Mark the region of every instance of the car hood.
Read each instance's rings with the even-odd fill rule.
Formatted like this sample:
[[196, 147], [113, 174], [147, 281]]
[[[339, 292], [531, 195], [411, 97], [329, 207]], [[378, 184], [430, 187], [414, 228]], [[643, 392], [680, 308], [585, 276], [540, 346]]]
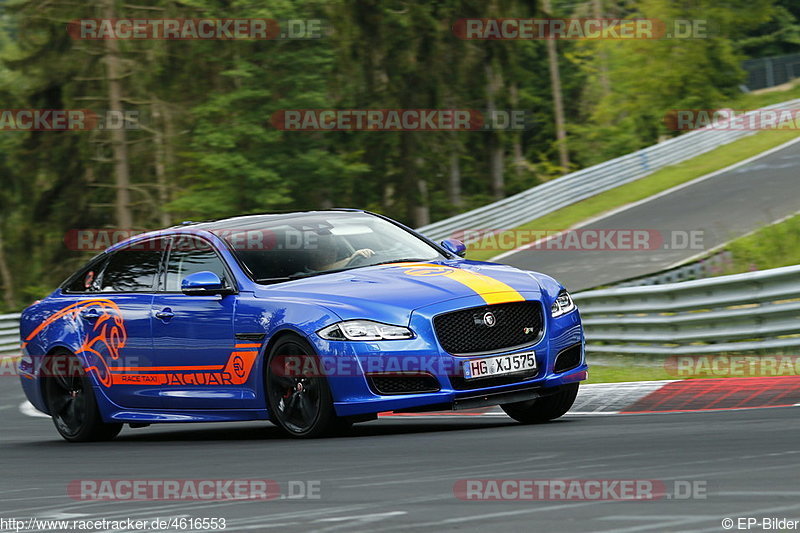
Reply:
[[462, 260], [424, 263], [400, 263], [359, 268], [343, 272], [327, 274], [278, 284], [258, 287], [256, 291], [258, 297], [323, 305], [344, 319], [365, 318], [396, 324], [407, 324], [413, 310], [450, 300], [468, 297], [478, 305], [541, 298], [542, 284], [539, 275], [505, 265]]

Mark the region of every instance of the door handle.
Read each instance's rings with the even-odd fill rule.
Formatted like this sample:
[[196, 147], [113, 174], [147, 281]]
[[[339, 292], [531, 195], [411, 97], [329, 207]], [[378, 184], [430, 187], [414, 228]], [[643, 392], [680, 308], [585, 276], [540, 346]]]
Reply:
[[162, 320], [169, 320], [175, 316], [173, 312], [168, 308], [166, 308], [162, 310], [155, 313], [155, 317]]
[[90, 321], [98, 319], [100, 316], [100, 312], [96, 309], [93, 308], [89, 309], [85, 309], [80, 312], [80, 316], [84, 319]]

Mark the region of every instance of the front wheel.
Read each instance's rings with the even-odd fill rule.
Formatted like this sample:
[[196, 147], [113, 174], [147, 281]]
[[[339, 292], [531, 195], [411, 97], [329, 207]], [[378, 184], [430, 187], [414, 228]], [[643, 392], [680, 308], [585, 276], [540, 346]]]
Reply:
[[574, 383], [561, 386], [559, 391], [551, 395], [521, 402], [499, 405], [511, 418], [525, 424], [543, 423], [560, 417], [566, 413], [572, 406], [576, 398], [579, 387], [579, 383]]
[[73, 354], [65, 351], [51, 355], [47, 361], [43, 383], [44, 394], [49, 412], [57, 430], [64, 439], [70, 442], [82, 442], [110, 440], [117, 436], [122, 428], [122, 424], [108, 424], [103, 422], [98, 408], [91, 381], [77, 357]]
[[336, 416], [331, 393], [312, 347], [306, 341], [293, 336], [280, 339], [271, 350], [267, 364], [266, 389], [270, 419], [292, 437], [303, 438], [313, 438], [346, 428], [349, 424], [346, 420]]

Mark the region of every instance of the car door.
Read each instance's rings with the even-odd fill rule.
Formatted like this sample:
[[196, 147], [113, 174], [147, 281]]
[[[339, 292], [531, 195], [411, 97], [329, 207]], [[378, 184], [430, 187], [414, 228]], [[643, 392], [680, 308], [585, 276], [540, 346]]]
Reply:
[[209, 241], [196, 236], [180, 235], [173, 237], [165, 264], [159, 291], [152, 301], [153, 342], [157, 360], [164, 373], [161, 395], [166, 407], [177, 409], [219, 409], [240, 407], [245, 394], [243, 386], [250, 368], [236, 352], [234, 328], [236, 294], [218, 295], [182, 294], [181, 281], [190, 274], [206, 271], [214, 272], [230, 289], [235, 287], [234, 281], [222, 258]]
[[137, 375], [140, 368], [150, 367], [153, 363], [153, 351], [151, 321], [151, 307], [159, 269], [166, 241], [161, 237], [133, 243], [112, 253], [97, 270], [91, 269], [85, 273], [83, 283], [87, 292], [81, 295], [76, 309], [83, 331], [83, 343], [78, 351], [88, 363], [88, 371], [94, 373], [106, 396], [117, 405], [128, 408], [151, 408], [160, 407], [161, 401], [158, 388], [147, 381], [128, 377]]

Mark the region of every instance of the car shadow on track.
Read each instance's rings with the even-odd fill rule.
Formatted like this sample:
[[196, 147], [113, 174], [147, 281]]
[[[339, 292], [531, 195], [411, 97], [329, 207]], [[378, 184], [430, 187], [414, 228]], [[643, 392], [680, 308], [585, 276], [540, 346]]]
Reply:
[[[126, 443], [205, 442], [232, 441], [299, 442], [298, 440], [287, 436], [278, 428], [267, 422], [261, 423], [250, 423], [199, 424], [193, 428], [188, 425], [172, 424], [156, 425], [135, 430], [126, 428], [113, 442], [84, 444], [83, 446], [120, 446]], [[490, 429], [517, 427], [521, 429], [526, 427], [510, 419], [482, 418], [470, 417], [466, 419], [449, 418], [445, 419], [434, 419], [392, 418], [358, 424], [348, 431], [316, 440], [397, 436], [464, 431], [478, 431]], [[52, 439], [22, 443], [17, 444], [29, 448], [33, 446], [45, 448], [56, 445], [67, 445], [55, 435]], [[571, 419], [561, 419], [542, 426], [569, 424]]]
[[[268, 423], [255, 426], [251, 425], [226, 428], [224, 424], [214, 427], [205, 424], [203, 428], [169, 427], [156, 428], [152, 426], [139, 431], [128, 430], [123, 432], [115, 441], [139, 442], [154, 441], [236, 441], [241, 440], [282, 441], [297, 442], [298, 440], [286, 435], [278, 428]], [[503, 420], [468, 420], [464, 421], [412, 420], [380, 420], [356, 425], [348, 431], [328, 436], [322, 439], [336, 439], [428, 433], [473, 430], [518, 425], [514, 422]]]

